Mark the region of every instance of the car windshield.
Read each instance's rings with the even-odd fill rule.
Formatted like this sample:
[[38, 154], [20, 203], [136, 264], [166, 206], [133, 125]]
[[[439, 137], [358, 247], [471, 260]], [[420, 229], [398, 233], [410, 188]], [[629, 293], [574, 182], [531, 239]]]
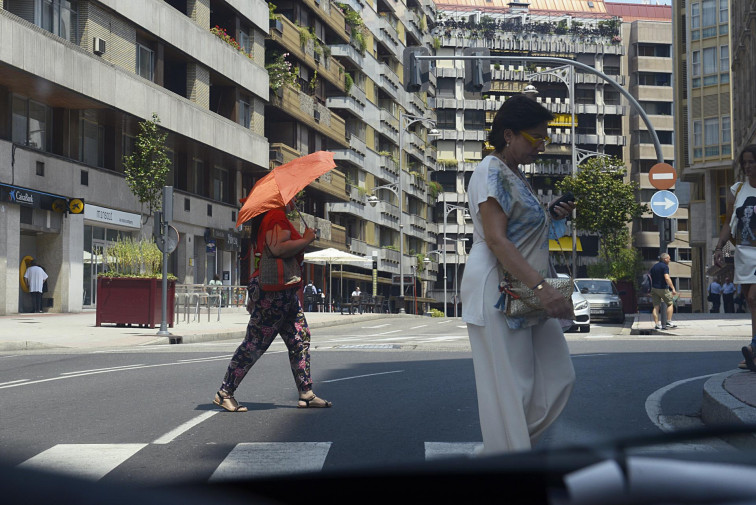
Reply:
[[613, 284], [610, 280], [578, 280], [576, 282], [581, 292], [587, 289], [586, 293], [593, 294], [617, 294]]

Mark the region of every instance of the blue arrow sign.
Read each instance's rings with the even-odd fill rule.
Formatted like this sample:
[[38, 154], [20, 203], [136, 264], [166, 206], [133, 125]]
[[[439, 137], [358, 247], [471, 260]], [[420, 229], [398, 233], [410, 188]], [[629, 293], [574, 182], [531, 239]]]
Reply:
[[679, 202], [675, 194], [666, 190], [661, 190], [654, 193], [650, 201], [651, 209], [655, 215], [665, 218], [672, 216], [678, 210]]

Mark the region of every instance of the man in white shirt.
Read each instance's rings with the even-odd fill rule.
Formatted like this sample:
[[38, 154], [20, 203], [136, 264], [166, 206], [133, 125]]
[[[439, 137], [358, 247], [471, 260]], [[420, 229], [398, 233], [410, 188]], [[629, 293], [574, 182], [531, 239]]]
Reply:
[[32, 296], [33, 306], [33, 312], [38, 313], [43, 312], [42, 307], [42, 295], [44, 282], [47, 280], [48, 276], [44, 270], [37, 264], [35, 260], [33, 260], [23, 276], [29, 286], [29, 290]]

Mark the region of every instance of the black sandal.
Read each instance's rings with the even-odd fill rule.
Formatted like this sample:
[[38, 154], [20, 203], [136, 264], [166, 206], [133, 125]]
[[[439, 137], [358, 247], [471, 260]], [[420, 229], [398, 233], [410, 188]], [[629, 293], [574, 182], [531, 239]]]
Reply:
[[333, 406], [332, 402], [330, 402], [313, 395], [310, 399], [299, 398], [298, 408], [329, 408]]
[[249, 410], [245, 406], [238, 404], [238, 403], [233, 396], [220, 390], [216, 394], [213, 403], [230, 412], [246, 412]]

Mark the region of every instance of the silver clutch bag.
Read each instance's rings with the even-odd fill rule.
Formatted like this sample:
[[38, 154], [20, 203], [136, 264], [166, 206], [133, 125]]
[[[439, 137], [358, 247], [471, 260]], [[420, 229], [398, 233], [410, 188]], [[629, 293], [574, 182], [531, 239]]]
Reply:
[[[500, 289], [505, 297], [506, 308], [505, 312], [508, 317], [527, 317], [546, 316], [544, 307], [541, 304], [540, 300], [533, 290], [523, 284], [520, 280], [512, 280], [502, 282]], [[573, 279], [569, 278], [546, 278], [545, 281], [560, 292], [564, 298], [571, 301], [572, 293], [574, 289]]]

